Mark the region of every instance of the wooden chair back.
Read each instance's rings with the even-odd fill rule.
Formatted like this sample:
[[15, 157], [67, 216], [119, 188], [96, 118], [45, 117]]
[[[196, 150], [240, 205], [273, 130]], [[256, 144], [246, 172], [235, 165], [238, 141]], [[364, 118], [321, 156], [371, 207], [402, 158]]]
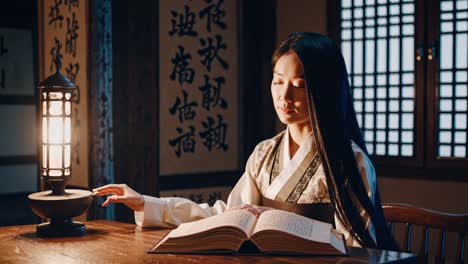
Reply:
[[430, 210], [406, 204], [383, 204], [383, 209], [384, 215], [389, 225], [390, 230], [393, 235], [394, 229], [394, 223], [402, 223], [406, 225], [403, 236], [403, 239], [405, 244], [403, 250], [411, 252], [412, 235], [413, 225], [421, 226], [424, 228], [422, 236], [422, 246], [418, 256], [421, 262], [427, 262], [429, 259], [429, 229], [439, 229], [441, 234], [439, 238], [436, 255], [436, 263], [444, 263], [446, 256], [446, 242], [447, 232], [455, 232], [457, 235], [457, 246], [456, 259], [458, 263], [464, 263], [464, 257], [465, 239], [468, 232], [468, 214], [452, 214]]

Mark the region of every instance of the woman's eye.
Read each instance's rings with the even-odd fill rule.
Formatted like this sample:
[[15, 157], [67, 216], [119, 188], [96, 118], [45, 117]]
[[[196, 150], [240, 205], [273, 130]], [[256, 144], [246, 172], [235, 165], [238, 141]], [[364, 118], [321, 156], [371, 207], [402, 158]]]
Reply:
[[295, 88], [304, 88], [305, 86], [305, 84], [301, 82], [302, 83], [297, 83], [293, 85]]

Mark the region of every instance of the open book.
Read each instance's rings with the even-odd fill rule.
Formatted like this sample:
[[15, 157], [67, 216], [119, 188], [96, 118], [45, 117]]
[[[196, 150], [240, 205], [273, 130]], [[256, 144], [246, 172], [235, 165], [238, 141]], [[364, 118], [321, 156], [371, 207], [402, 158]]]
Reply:
[[348, 254], [343, 235], [335, 231], [330, 224], [304, 217], [297, 214], [279, 210], [269, 210], [262, 213], [258, 219], [254, 214], [244, 210], [232, 210], [224, 213], [200, 220], [183, 224], [169, 233], [148, 252], [151, 253], [227, 253], [231, 252], [246, 253], [289, 254], [343, 255]]

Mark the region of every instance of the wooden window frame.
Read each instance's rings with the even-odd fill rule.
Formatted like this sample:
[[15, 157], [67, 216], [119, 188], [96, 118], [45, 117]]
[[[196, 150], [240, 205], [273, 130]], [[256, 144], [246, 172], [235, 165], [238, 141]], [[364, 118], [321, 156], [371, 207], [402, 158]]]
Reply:
[[[378, 175], [386, 177], [438, 180], [468, 181], [468, 158], [447, 158], [437, 157], [438, 130], [438, 90], [437, 79], [439, 58], [437, 53], [433, 60], [428, 60], [426, 55], [429, 48], [434, 45], [438, 49], [438, 40], [440, 35], [439, 26], [440, 0], [433, 1], [415, 0], [415, 49], [421, 49], [424, 53], [424, 59], [415, 62], [415, 109], [414, 118], [415, 122], [414, 131], [414, 157], [371, 156]], [[340, 44], [341, 40], [340, 34], [341, 20], [341, 0], [332, 0], [327, 2], [327, 24], [329, 36]]]
[[[9, 2], [2, 6], [4, 12], [0, 12], [0, 27], [6, 28], [26, 30], [30, 31], [32, 38], [33, 76], [34, 80], [38, 80], [38, 43], [37, 14], [38, 6], [36, 2], [29, 0], [25, 3]], [[36, 120], [38, 120], [40, 110], [38, 102], [38, 93], [34, 87], [30, 87], [34, 90], [34, 95], [8, 94], [0, 94], [0, 105], [21, 106], [36, 106]], [[0, 156], [0, 166], [11, 166], [33, 164], [38, 164], [39, 143], [36, 147], [36, 154], [26, 155], [16, 155]], [[24, 6], [30, 6], [31, 8], [25, 11]], [[39, 142], [40, 137], [36, 135], [37, 142]], [[36, 173], [39, 175], [39, 165]], [[0, 179], [3, 176], [8, 177], [5, 175], [0, 175]], [[39, 180], [38, 182], [37, 189], [39, 189]], [[17, 195], [15, 194], [7, 194], [10, 195]]]

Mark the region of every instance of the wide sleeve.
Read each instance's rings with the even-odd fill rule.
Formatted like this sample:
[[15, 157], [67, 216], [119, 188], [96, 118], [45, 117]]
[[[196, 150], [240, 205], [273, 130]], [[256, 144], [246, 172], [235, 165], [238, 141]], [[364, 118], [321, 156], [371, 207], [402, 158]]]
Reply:
[[[351, 140], [351, 144], [357, 165], [358, 170], [362, 178], [362, 181], [369, 197], [373, 205], [376, 188], [376, 175], [374, 167], [372, 163], [368, 157], [360, 147]], [[335, 215], [336, 229], [340, 232], [344, 234], [346, 242], [348, 246], [360, 247], [359, 243], [353, 239]], [[375, 232], [374, 227], [369, 217], [363, 208], [361, 208], [360, 213], [365, 219], [366, 227], [369, 231], [375, 241]]]
[[238, 205], [242, 204], [246, 204], [259, 205], [261, 196], [260, 189], [256, 180], [256, 176], [258, 173], [259, 160], [258, 145], [247, 161], [245, 172], [234, 187], [230, 194], [228, 198], [227, 205], [228, 208]]
[[145, 227], [175, 227], [183, 223], [197, 220], [221, 213], [231, 207], [242, 204], [259, 204], [260, 194], [253, 175], [257, 171], [255, 159], [259, 156], [256, 153], [257, 147], [249, 158], [246, 165], [246, 170], [231, 192], [228, 199], [227, 204], [220, 200], [216, 201], [212, 208], [206, 203], [198, 204], [188, 199], [177, 197], [171, 197], [161, 198], [148, 196], [144, 196], [145, 201], [144, 210], [139, 212], [135, 212], [135, 222], [138, 226]]

